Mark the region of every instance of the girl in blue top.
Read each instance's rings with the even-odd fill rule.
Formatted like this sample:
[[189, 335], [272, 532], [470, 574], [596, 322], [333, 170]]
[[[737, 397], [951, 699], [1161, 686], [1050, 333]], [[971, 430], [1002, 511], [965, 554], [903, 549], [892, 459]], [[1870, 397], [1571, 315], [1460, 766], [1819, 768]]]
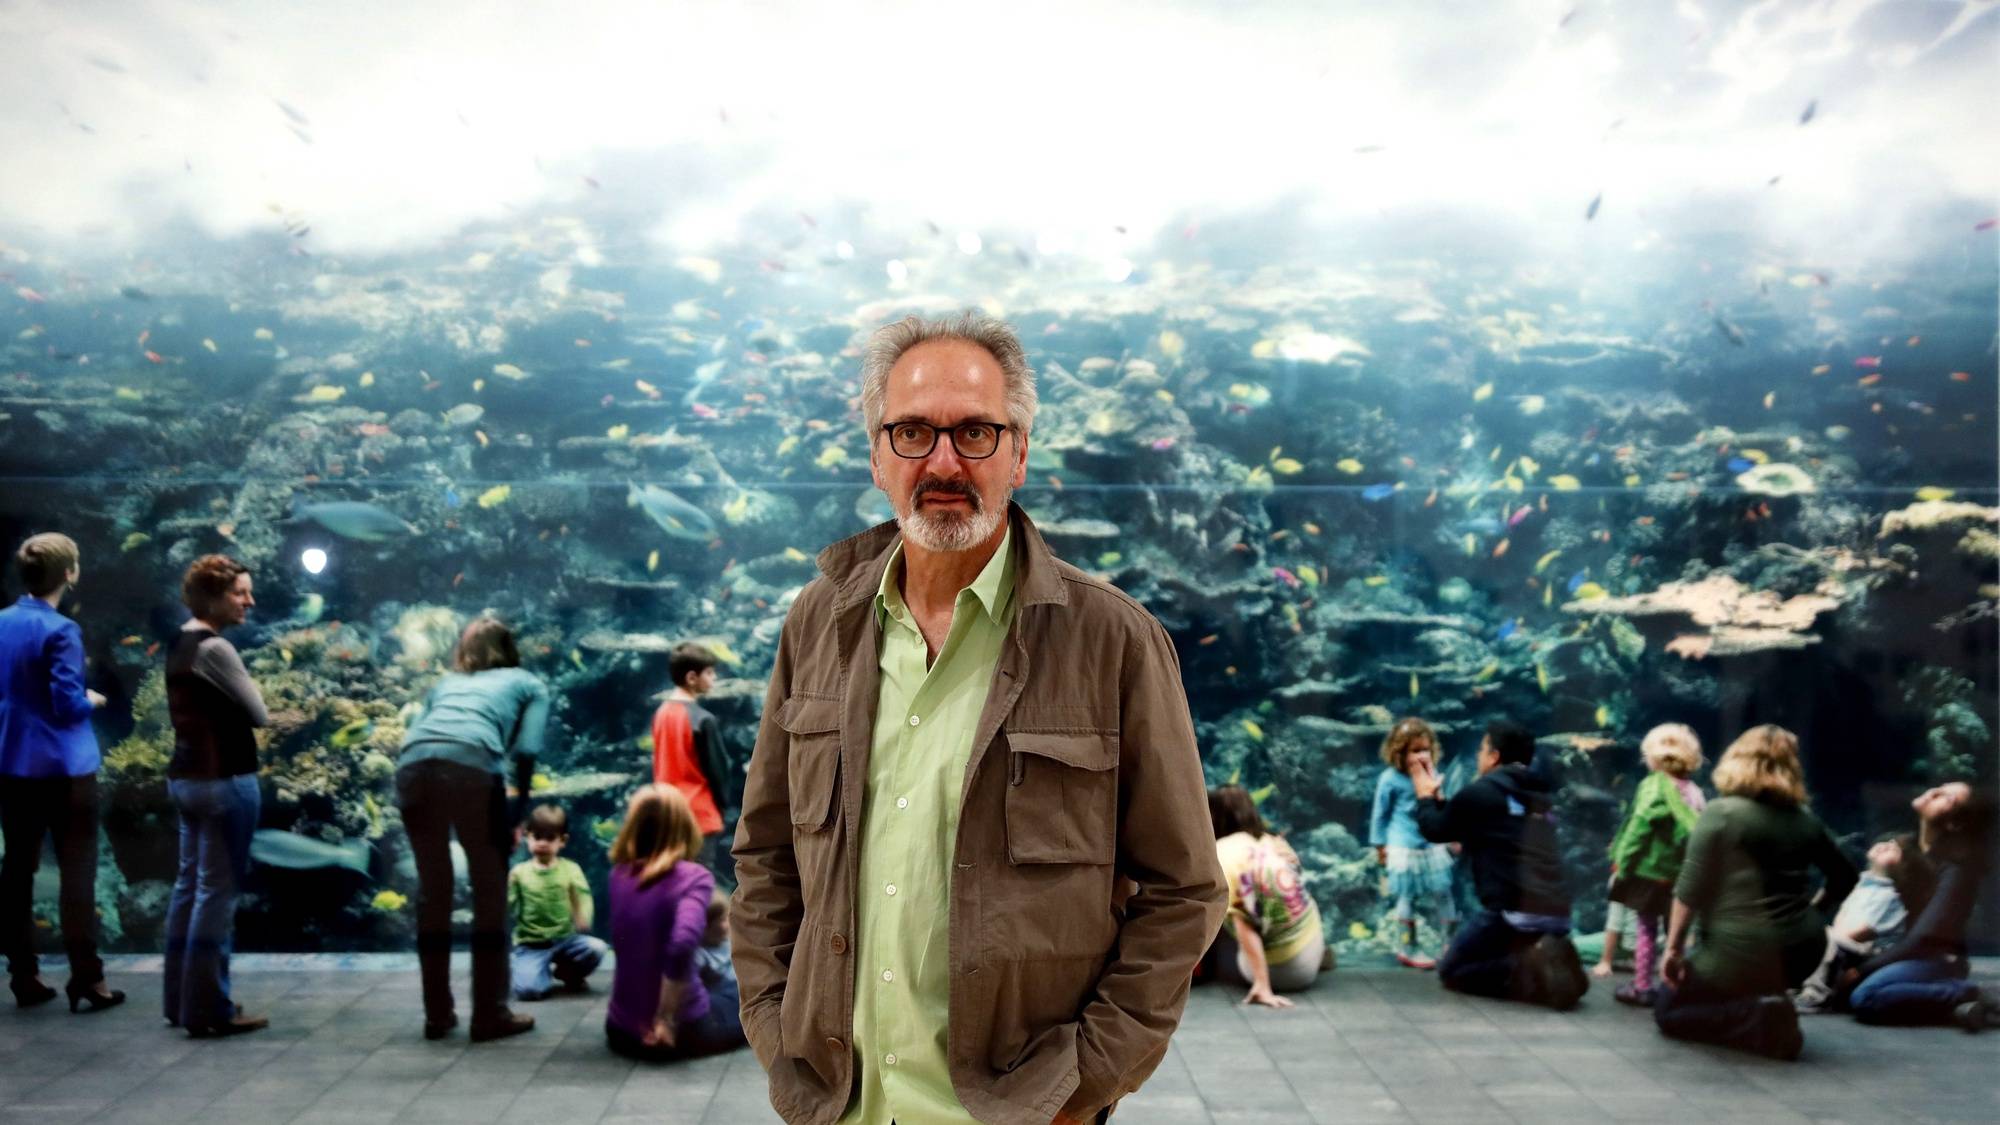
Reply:
[[1435, 960], [1416, 949], [1417, 911], [1421, 903], [1448, 942], [1459, 920], [1452, 894], [1454, 854], [1449, 846], [1427, 842], [1419, 831], [1415, 815], [1417, 797], [1409, 771], [1434, 764], [1438, 744], [1432, 727], [1420, 718], [1408, 717], [1397, 722], [1385, 738], [1380, 753], [1386, 765], [1378, 780], [1370, 822], [1369, 841], [1385, 870], [1384, 895], [1392, 902], [1392, 917], [1401, 929], [1401, 946], [1396, 959], [1402, 966], [1423, 970], [1435, 968]]

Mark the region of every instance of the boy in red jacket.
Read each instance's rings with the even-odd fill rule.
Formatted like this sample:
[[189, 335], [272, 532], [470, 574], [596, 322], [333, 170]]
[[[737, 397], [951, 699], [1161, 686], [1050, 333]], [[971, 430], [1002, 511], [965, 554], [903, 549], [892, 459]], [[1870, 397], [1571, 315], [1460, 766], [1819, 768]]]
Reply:
[[677, 787], [686, 797], [705, 840], [699, 861], [732, 886], [734, 873], [719, 870], [730, 854], [722, 834], [722, 810], [728, 798], [726, 761], [716, 718], [697, 701], [715, 686], [717, 658], [707, 647], [685, 642], [671, 652], [669, 670], [674, 685], [655, 714], [652, 725], [654, 782]]

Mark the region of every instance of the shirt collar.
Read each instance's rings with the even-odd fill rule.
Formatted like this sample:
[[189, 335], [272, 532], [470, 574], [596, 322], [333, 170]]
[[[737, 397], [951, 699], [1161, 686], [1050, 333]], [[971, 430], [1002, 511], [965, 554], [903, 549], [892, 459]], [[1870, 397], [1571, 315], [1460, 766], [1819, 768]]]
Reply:
[[[1010, 520], [999, 546], [975, 580], [961, 592], [960, 597], [970, 592], [980, 604], [994, 624], [1004, 627], [1014, 591], [1015, 565], [1012, 548], [1012, 528]], [[896, 579], [902, 563], [903, 545], [899, 539], [889, 555], [879, 583], [875, 602], [878, 624], [883, 616], [905, 608], [905, 603]]]

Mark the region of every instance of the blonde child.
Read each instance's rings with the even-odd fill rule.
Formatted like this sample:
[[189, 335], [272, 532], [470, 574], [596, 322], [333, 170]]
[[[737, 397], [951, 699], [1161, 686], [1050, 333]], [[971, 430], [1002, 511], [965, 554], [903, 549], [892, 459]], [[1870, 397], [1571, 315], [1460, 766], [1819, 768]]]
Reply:
[[1435, 768], [1438, 745], [1434, 730], [1423, 719], [1411, 717], [1398, 720], [1385, 738], [1380, 751], [1385, 767], [1378, 779], [1370, 821], [1369, 841], [1385, 871], [1384, 894], [1391, 901], [1392, 919], [1400, 929], [1401, 947], [1396, 955], [1399, 965], [1420, 970], [1434, 969], [1435, 960], [1416, 949], [1417, 912], [1420, 902], [1428, 909], [1447, 940], [1459, 921], [1452, 893], [1454, 854], [1449, 846], [1429, 843], [1420, 833], [1415, 816], [1417, 799], [1411, 771]]
[[1705, 797], [1690, 776], [1704, 761], [1698, 737], [1689, 727], [1678, 723], [1656, 726], [1643, 738], [1641, 752], [1650, 772], [1639, 786], [1624, 824], [1611, 846], [1612, 882], [1609, 898], [1633, 910], [1634, 980], [1614, 990], [1614, 998], [1623, 1003], [1651, 1007], [1656, 986], [1657, 949], [1661, 924], [1672, 906], [1674, 884], [1685, 856], [1689, 834], [1705, 805]]

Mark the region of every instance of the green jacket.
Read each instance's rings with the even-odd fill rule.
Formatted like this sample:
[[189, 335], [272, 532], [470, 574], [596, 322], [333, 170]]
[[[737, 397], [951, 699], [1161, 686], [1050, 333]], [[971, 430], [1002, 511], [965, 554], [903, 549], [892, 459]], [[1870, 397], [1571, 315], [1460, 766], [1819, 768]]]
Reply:
[[1673, 778], [1666, 773], [1653, 771], [1640, 783], [1625, 823], [1611, 845], [1610, 856], [1620, 874], [1672, 883], [1679, 876], [1690, 832], [1699, 817], [1682, 798]]

